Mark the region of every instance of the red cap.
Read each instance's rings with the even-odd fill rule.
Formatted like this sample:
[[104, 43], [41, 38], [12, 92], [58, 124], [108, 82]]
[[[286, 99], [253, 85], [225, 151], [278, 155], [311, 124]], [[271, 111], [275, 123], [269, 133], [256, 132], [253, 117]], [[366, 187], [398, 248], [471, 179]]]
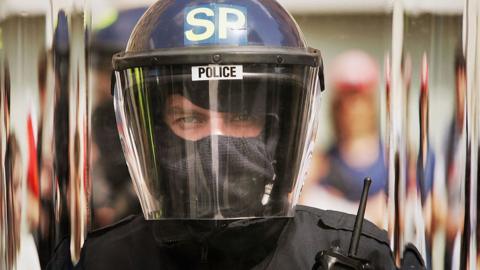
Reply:
[[378, 66], [375, 60], [365, 52], [358, 50], [353, 50], [342, 53], [338, 56], [331, 65], [330, 74], [330, 80], [332, 87], [338, 91], [352, 91], [371, 92], [376, 90], [379, 80], [379, 73]]

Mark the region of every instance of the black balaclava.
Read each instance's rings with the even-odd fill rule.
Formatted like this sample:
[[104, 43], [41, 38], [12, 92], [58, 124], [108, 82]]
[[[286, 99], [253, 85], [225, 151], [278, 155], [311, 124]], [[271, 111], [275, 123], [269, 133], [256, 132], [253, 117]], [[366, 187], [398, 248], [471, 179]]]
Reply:
[[[161, 175], [166, 185], [165, 190], [169, 192], [167, 197], [171, 198], [171, 211], [181, 211], [186, 214], [204, 218], [223, 217], [223, 218], [256, 216], [261, 215], [264, 210], [262, 203], [264, 196], [269, 196], [269, 189], [273, 184], [275, 177], [274, 158], [272, 152], [265, 143], [263, 134], [253, 138], [238, 138], [222, 136], [209, 136], [196, 141], [184, 140], [173, 133], [168, 126], [164, 125], [155, 129], [162, 134], [159, 144]], [[186, 200], [190, 201], [190, 209], [183, 209]], [[195, 196], [193, 199], [188, 196]]]

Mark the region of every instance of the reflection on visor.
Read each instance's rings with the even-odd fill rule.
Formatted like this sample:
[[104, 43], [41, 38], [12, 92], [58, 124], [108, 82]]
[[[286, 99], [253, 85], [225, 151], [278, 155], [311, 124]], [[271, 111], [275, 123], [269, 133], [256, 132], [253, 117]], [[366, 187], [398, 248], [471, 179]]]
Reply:
[[281, 67], [273, 65], [245, 65], [243, 80], [193, 81], [188, 73], [193, 69], [189, 66], [169, 66], [153, 68], [138, 68], [117, 72], [117, 78], [120, 83], [115, 95], [117, 117], [121, 125], [119, 129], [128, 163], [145, 215], [147, 219], [180, 218], [209, 219], [224, 219], [291, 215], [296, 202], [291, 193], [296, 190], [307, 142], [303, 139], [311, 126], [312, 107], [306, 105], [316, 103], [306, 99], [315, 97], [315, 83], [316, 69], [302, 66]]
[[238, 138], [247, 137], [245, 138], [257, 137], [262, 132], [265, 121], [265, 115], [246, 111], [224, 113], [205, 109], [194, 104], [189, 100], [183, 96], [175, 94], [168, 97], [165, 106], [165, 112], [164, 121], [176, 135], [186, 140], [190, 140], [195, 141], [213, 135], [219, 135]]

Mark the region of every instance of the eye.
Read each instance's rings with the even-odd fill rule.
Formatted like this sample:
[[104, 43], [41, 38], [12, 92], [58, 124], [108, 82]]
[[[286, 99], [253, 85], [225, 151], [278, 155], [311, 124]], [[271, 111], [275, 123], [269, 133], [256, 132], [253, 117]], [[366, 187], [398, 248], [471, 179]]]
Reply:
[[205, 121], [201, 117], [193, 115], [187, 115], [189, 116], [184, 116], [176, 118], [175, 118], [174, 122], [181, 125], [194, 125], [203, 123]]

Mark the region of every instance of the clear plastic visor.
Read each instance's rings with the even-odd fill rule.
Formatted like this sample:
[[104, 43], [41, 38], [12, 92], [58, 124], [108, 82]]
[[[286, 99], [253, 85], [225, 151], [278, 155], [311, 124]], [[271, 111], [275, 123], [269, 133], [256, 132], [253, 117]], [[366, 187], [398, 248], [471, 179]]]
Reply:
[[115, 107], [119, 132], [128, 165], [146, 219], [231, 219], [292, 216], [306, 169], [306, 162], [313, 144], [314, 119], [313, 115], [317, 101], [317, 83], [318, 69], [304, 66], [253, 65], [204, 66], [174, 65], [150, 68], [134, 68], [116, 72]]

